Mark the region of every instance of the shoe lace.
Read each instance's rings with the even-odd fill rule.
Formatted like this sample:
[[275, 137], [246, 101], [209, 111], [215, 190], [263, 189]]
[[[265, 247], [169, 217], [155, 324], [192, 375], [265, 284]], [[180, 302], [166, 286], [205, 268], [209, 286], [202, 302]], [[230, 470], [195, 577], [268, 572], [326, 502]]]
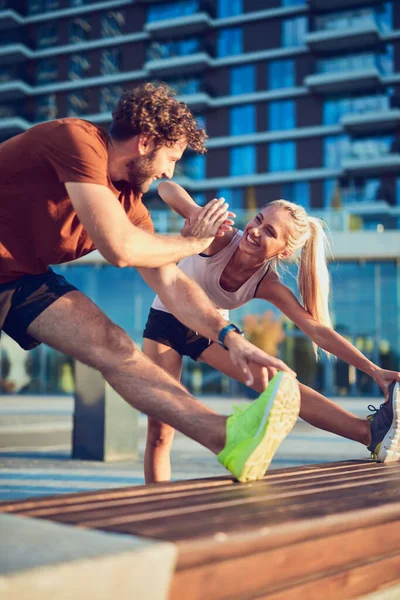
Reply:
[[373, 414], [371, 414], [366, 417], [368, 419], [366, 420], [372, 421], [379, 411], [381, 409], [376, 408], [374, 405], [370, 404], [369, 406], [368, 404], [367, 410], [368, 410]]
[[[366, 417], [368, 419], [366, 420], [372, 421], [378, 413], [380, 409], [383, 405], [382, 406], [381, 404], [379, 409], [374, 406], [375, 405], [370, 404], [367, 408], [372, 414], [371, 414]], [[371, 457], [373, 460], [377, 460], [378, 459], [378, 455], [374, 452], [371, 452]]]

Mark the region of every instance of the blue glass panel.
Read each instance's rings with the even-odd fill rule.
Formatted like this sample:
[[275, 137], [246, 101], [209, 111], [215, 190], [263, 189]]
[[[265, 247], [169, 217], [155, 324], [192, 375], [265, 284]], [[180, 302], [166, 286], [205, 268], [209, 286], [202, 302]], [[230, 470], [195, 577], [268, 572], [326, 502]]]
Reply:
[[323, 196], [324, 206], [325, 208], [329, 208], [331, 207], [331, 203], [335, 188], [337, 182], [333, 179], [328, 179], [323, 181], [323, 192], [324, 198]]
[[308, 182], [295, 182], [284, 184], [283, 189], [284, 198], [289, 201], [293, 202], [302, 206], [307, 209], [310, 205], [310, 186]]
[[228, 29], [221, 29], [218, 34], [217, 45], [217, 51], [218, 57], [223, 57], [233, 55], [241, 54], [243, 51], [243, 33], [242, 29], [238, 28], [230, 28]]
[[230, 135], [237, 135], [253, 133], [256, 131], [256, 109], [254, 105], [243, 105], [230, 109]]
[[222, 188], [217, 191], [216, 198], [224, 198], [228, 203], [231, 210], [243, 209], [244, 203], [244, 188]]
[[274, 101], [269, 103], [268, 118], [269, 130], [284, 130], [296, 128], [295, 109], [295, 102], [292, 100], [285, 100], [283, 101]]
[[230, 70], [230, 95], [236, 95], [253, 92], [256, 88], [256, 71], [254, 65], [242, 65], [244, 66], [235, 67]]
[[269, 159], [269, 171], [274, 172], [296, 170], [296, 146], [295, 142], [290, 141], [288, 142], [274, 142], [270, 144], [268, 149]]
[[191, 178], [196, 180], [200, 179], [204, 179], [206, 175], [206, 159], [205, 155], [196, 154], [188, 157], [185, 161], [184, 170], [186, 175]]
[[286, 59], [282, 60], [276, 60], [268, 62], [268, 85], [269, 89], [277, 89], [291, 87], [295, 87], [295, 62], [291, 59]]
[[256, 148], [252, 145], [238, 146], [230, 149], [230, 173], [232, 176], [249, 175], [256, 173]]
[[189, 15], [196, 13], [199, 9], [199, 0], [182, 0], [180, 1], [154, 5], [149, 7], [147, 13], [147, 22], [153, 22], [166, 19], [171, 19]]
[[340, 167], [342, 159], [349, 154], [350, 145], [348, 136], [344, 135], [342, 136], [329, 136], [324, 139], [324, 166], [331, 168], [336, 168]]
[[285, 47], [300, 46], [304, 45], [304, 41], [307, 30], [307, 18], [302, 16], [291, 19], [286, 19], [282, 21], [282, 45]]
[[243, 0], [218, 0], [218, 7], [217, 14], [218, 18], [222, 18], [227, 17], [234, 16], [242, 14], [243, 10]]

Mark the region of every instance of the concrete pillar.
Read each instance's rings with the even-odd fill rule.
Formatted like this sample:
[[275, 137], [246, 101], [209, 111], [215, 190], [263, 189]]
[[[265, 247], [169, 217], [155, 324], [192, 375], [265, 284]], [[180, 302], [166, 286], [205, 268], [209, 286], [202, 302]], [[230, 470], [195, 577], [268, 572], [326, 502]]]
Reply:
[[138, 454], [138, 411], [133, 408], [112, 389], [99, 372], [81, 363], [75, 362], [75, 404], [73, 422], [73, 458], [87, 460], [110, 461], [136, 459]]

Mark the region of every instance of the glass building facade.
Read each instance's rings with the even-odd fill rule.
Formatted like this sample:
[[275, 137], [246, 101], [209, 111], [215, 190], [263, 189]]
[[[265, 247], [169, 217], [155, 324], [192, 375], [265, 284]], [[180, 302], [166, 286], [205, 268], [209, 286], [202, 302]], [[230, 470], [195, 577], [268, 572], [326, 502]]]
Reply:
[[[206, 125], [209, 141], [205, 157], [187, 153], [177, 165], [175, 177], [201, 205], [222, 195], [237, 214], [238, 226], [271, 200], [284, 197], [305, 207], [312, 214], [324, 219], [332, 233], [339, 255], [331, 264], [332, 286], [332, 313], [337, 329], [377, 363], [399, 369], [399, 267], [397, 256], [400, 216], [400, 3], [393, 0], [349, 0], [338, 7], [330, 0], [157, 0], [149, 2], [74, 0], [2, 0], [0, 14], [0, 142], [40, 122], [66, 116], [87, 118], [107, 129], [120, 93], [144, 81], [167, 81], [194, 112], [199, 123]], [[140, 344], [141, 332], [153, 294], [133, 269], [119, 270], [102, 263], [84, 263], [57, 268], [96, 302]], [[2, 391], [69, 393], [73, 388], [72, 361], [42, 345], [27, 356], [3, 336], [1, 342], [0, 378]], [[300, 378], [328, 394], [376, 394], [373, 382], [335, 359], [314, 361], [311, 344], [294, 326], [284, 320], [285, 337], [279, 353], [298, 371]], [[224, 378], [203, 366], [186, 360], [183, 378], [190, 388], [208, 393], [238, 390]], [[167, 211], [153, 188], [144, 200], [153, 214], [157, 232], [178, 232], [181, 219]], [[232, 315], [241, 323], [247, 313], [261, 314], [271, 307], [255, 301]], [[287, 273], [284, 278], [295, 291], [293, 276]]]

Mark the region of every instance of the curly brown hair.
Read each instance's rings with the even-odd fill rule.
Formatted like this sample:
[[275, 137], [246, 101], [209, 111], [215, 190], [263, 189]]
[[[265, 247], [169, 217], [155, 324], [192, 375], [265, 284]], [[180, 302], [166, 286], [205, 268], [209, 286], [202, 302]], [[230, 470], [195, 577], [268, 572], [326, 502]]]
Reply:
[[158, 85], [147, 82], [123, 93], [119, 100], [116, 108], [112, 115], [112, 122], [110, 128], [110, 134], [116, 141], [124, 141], [138, 134], [146, 134], [154, 140], [156, 148], [164, 145], [171, 146], [184, 138], [187, 142], [188, 146], [198, 153], [204, 154], [206, 150], [204, 145], [207, 135], [204, 128], [199, 127], [194, 116], [186, 104], [177, 100], [175, 96], [175, 91], [166, 84], [162, 83]]

